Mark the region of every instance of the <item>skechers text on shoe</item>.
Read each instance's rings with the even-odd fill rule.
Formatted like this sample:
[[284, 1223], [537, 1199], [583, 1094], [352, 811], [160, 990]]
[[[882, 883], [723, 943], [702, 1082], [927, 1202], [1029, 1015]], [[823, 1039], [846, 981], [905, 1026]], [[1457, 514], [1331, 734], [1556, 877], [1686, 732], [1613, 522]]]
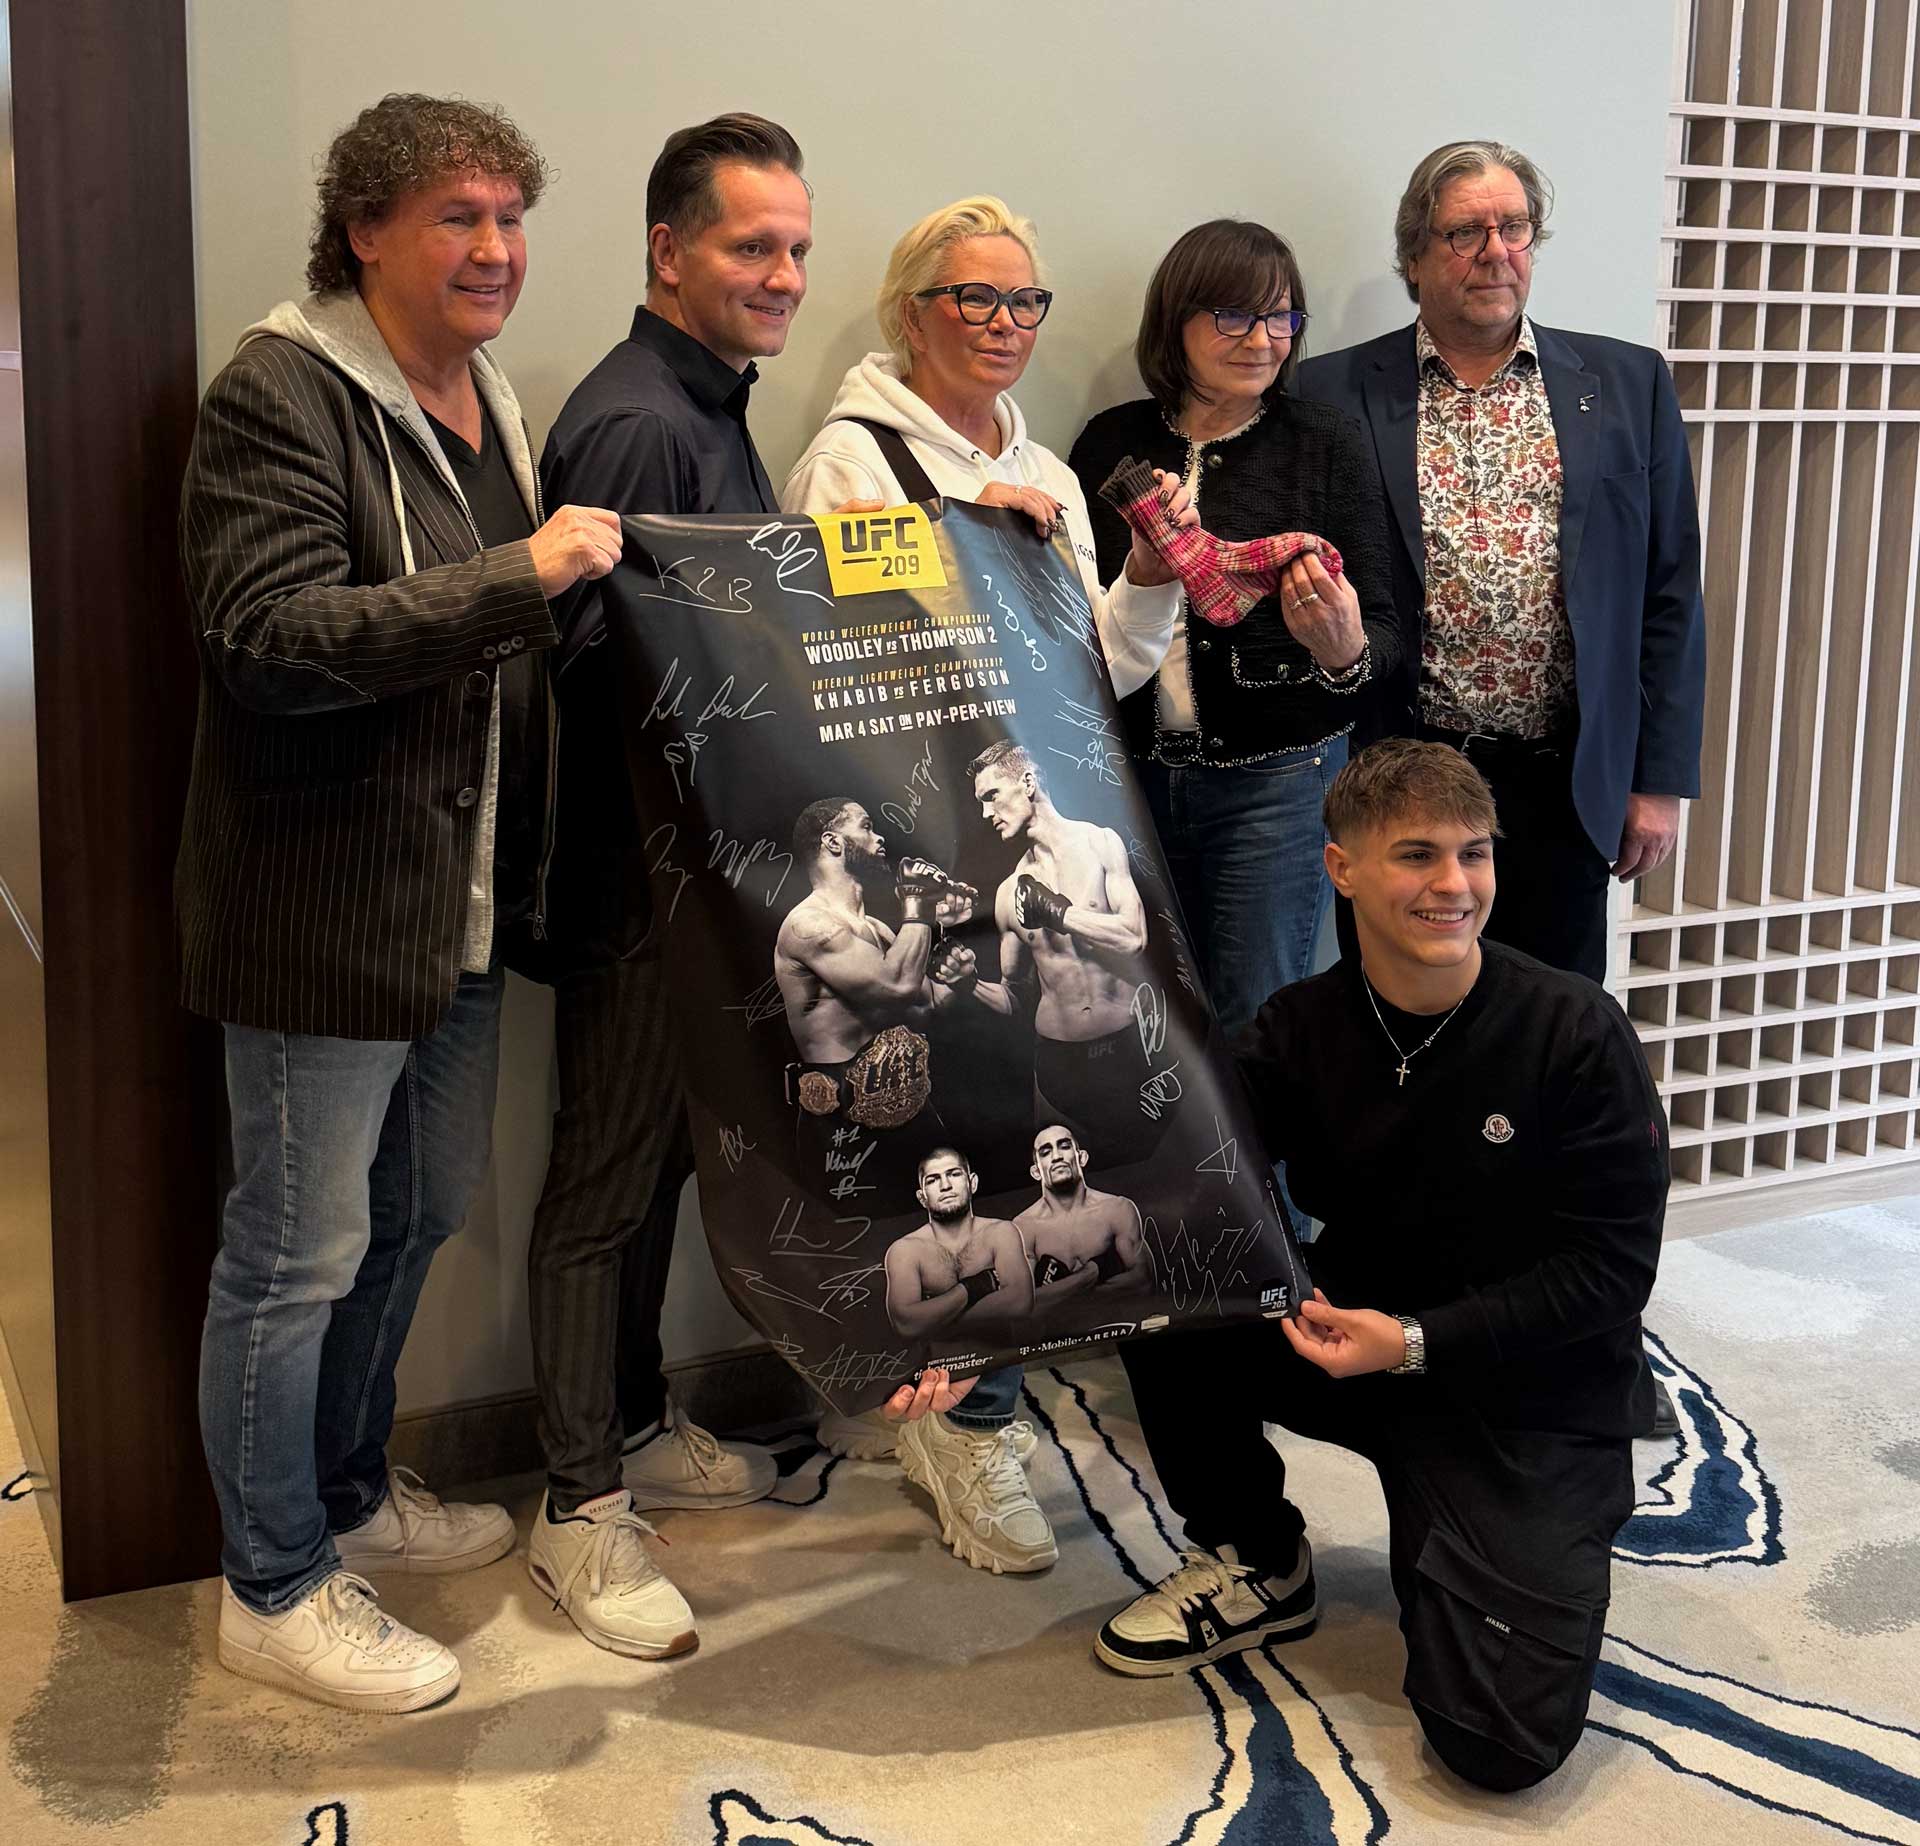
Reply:
[[593, 1644], [635, 1658], [663, 1658], [687, 1652], [698, 1644], [694, 1618], [686, 1601], [653, 1560], [644, 1543], [644, 1535], [659, 1535], [632, 1510], [631, 1495], [623, 1488], [585, 1502], [570, 1516], [554, 1519], [544, 1495], [529, 1542], [529, 1570], [534, 1582]]

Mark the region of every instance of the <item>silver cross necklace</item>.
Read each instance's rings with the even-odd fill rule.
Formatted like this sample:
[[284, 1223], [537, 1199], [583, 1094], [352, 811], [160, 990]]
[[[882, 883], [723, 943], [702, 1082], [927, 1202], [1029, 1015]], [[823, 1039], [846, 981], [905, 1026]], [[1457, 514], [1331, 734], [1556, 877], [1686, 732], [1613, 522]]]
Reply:
[[1463, 1004], [1467, 994], [1462, 996], [1421, 1044], [1408, 1051], [1401, 1048], [1386, 1024], [1370, 982], [1363, 976], [1363, 983], [1381, 1029], [1400, 1060], [1397, 1071], [1396, 1087], [1403, 1087], [1409, 1071], [1409, 1061], [1431, 1046]]

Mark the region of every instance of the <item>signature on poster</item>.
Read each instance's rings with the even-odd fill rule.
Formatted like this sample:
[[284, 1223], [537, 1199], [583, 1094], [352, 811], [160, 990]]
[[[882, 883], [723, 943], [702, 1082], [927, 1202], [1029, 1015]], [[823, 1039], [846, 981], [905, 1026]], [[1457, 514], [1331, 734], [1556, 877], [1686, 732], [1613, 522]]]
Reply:
[[1213, 1117], [1216, 1136], [1220, 1137], [1216, 1147], [1198, 1162], [1195, 1169], [1197, 1173], [1217, 1175], [1224, 1178], [1230, 1186], [1236, 1182], [1238, 1174], [1237, 1138], [1225, 1134], [1218, 1114]]
[[793, 855], [768, 838], [760, 838], [749, 847], [725, 834], [721, 829], [714, 829], [709, 836], [708, 870], [719, 869], [731, 887], [738, 890], [745, 875], [757, 863], [781, 866], [780, 877], [763, 899], [763, 908], [771, 908], [781, 895], [792, 869]]
[[[764, 680], [742, 698], [736, 691], [736, 675], [728, 674], [708, 698], [692, 722], [700, 725], [716, 719], [747, 722], [779, 715], [772, 707], [756, 707], [756, 703], [765, 692], [768, 682]], [[667, 666], [655, 695], [641, 722], [642, 730], [657, 719], [685, 719], [687, 698], [692, 685], [691, 676], [684, 674], [677, 655]]]
[[[662, 823], [648, 834], [642, 844], [643, 852], [652, 851], [653, 855], [648, 864], [648, 874], [677, 879], [666, 907], [667, 922], [671, 924], [679, 902], [693, 875], [675, 864], [670, 857], [677, 838], [677, 827], [672, 823]], [[655, 851], [656, 840], [659, 844]]]
[[1100, 739], [1090, 739], [1079, 754], [1048, 746], [1050, 753], [1074, 763], [1077, 768], [1093, 773], [1097, 779], [1112, 787], [1122, 787], [1122, 779], [1115, 764], [1113, 754]]
[[1194, 1233], [1182, 1219], [1170, 1240], [1152, 1216], [1144, 1220], [1146, 1237], [1158, 1287], [1168, 1296], [1176, 1313], [1204, 1310], [1222, 1312], [1222, 1291], [1249, 1285], [1240, 1260], [1259, 1244], [1265, 1220], [1256, 1220], [1252, 1226], [1225, 1225], [1213, 1230]]
[[[708, 741], [706, 733], [689, 731], [680, 738], [669, 741], [663, 748], [662, 755], [670, 770], [674, 785], [676, 800], [684, 804], [686, 790], [695, 786], [698, 754]], [[680, 776], [682, 766], [687, 772], [684, 788]]]
[[890, 826], [902, 833], [914, 832], [917, 815], [929, 793], [940, 793], [939, 784], [935, 778], [932, 757], [932, 743], [924, 744], [921, 757], [913, 765], [905, 781], [907, 799], [904, 804], [891, 800], [881, 803], [880, 813]]
[[805, 528], [786, 526], [779, 522], [770, 522], [755, 532], [748, 542], [749, 549], [776, 561], [776, 585], [787, 594], [806, 597], [834, 607], [832, 596], [791, 581], [821, 559], [818, 547], [807, 544]]
[[1063, 695], [1056, 703], [1056, 715], [1064, 725], [1091, 733], [1094, 737], [1117, 742], [1121, 741], [1110, 714]]
[[1150, 1064], [1165, 1047], [1169, 1026], [1169, 1017], [1162, 994], [1149, 983], [1140, 983], [1135, 990], [1132, 1001], [1132, 1015], [1139, 1034], [1144, 1060]]
[[1140, 1086], [1139, 1096], [1142, 1113], [1150, 1120], [1159, 1120], [1166, 1109], [1185, 1093], [1177, 1072], [1179, 1060], [1175, 1060], [1174, 1064], [1157, 1073]]
[[770, 977], [749, 993], [740, 1003], [725, 1003], [722, 1010], [741, 1013], [749, 1030], [754, 1026], [784, 1017], [784, 1000], [779, 988], [777, 977]]
[[757, 1143], [745, 1139], [744, 1125], [737, 1124], [733, 1129], [721, 1128], [719, 1132], [719, 1145], [722, 1159], [730, 1172], [736, 1172], [745, 1155], [756, 1148]]

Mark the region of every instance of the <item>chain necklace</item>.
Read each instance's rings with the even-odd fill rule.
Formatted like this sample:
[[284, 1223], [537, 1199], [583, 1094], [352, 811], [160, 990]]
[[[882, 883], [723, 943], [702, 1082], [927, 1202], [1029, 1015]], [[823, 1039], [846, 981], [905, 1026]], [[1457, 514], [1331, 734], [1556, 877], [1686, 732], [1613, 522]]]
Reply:
[[1463, 1004], [1467, 994], [1462, 997], [1421, 1044], [1408, 1051], [1402, 1049], [1386, 1025], [1370, 982], [1363, 976], [1363, 983], [1380, 1027], [1399, 1059], [1396, 1087], [1403, 1087], [1408, 1073], [1410, 1060], [1431, 1046]]

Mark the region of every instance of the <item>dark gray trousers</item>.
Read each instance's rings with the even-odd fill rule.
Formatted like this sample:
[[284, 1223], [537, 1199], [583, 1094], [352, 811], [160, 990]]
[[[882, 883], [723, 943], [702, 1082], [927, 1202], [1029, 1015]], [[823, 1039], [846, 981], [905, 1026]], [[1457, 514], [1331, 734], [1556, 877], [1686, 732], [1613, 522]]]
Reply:
[[555, 1031], [560, 1094], [549, 1161], [529, 1248], [530, 1315], [541, 1437], [555, 1511], [563, 1512], [619, 1486], [622, 1435], [658, 1420], [665, 1407], [660, 1320], [681, 1190], [693, 1167], [676, 1044], [667, 1015], [662, 957], [645, 951], [635, 957], [565, 978], [556, 987]]

